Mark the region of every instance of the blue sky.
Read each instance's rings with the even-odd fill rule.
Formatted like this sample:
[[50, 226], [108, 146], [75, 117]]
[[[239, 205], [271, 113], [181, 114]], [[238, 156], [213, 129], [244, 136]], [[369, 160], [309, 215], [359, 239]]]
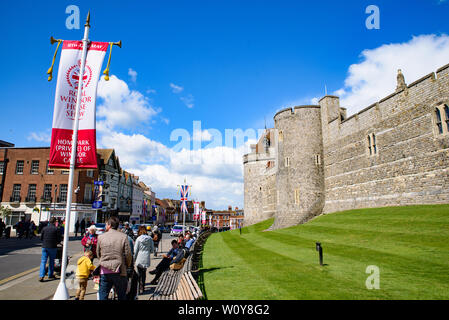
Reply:
[[[194, 196], [197, 183], [197, 194], [213, 207], [243, 206], [241, 165], [230, 166], [205, 162], [195, 166], [183, 165], [181, 154], [170, 155], [169, 151], [176, 143], [170, 140], [170, 133], [179, 128], [192, 132], [193, 121], [200, 121], [203, 129], [212, 128], [224, 133], [225, 129], [259, 129], [264, 127], [264, 118], [271, 127], [273, 114], [280, 108], [297, 104], [309, 104], [324, 95], [325, 84], [329, 93], [341, 92], [354, 111], [363, 109], [370, 100], [388, 95], [394, 88], [379, 88], [368, 93], [363, 90], [364, 100], [356, 90], [373, 79], [364, 79], [358, 71], [371, 60], [376, 65], [380, 64], [372, 56], [380, 57], [385, 52], [417, 52], [416, 47], [423, 48], [423, 56], [437, 64], [445, 57], [432, 58], [447, 49], [449, 2], [436, 0], [389, 1], [195, 1], [4, 1], [0, 2], [3, 49], [0, 53], [3, 75], [0, 79], [1, 109], [0, 139], [12, 142], [19, 146], [47, 146], [51, 127], [56, 81], [48, 82], [46, 73], [55, 49], [49, 42], [50, 37], [74, 40], [82, 38], [82, 30], [68, 30], [65, 25], [67, 5], [77, 5], [80, 9], [82, 26], [89, 9], [91, 13], [90, 39], [97, 41], [124, 41], [121, 49], [114, 47], [112, 54], [111, 73], [124, 90], [124, 95], [130, 95], [129, 106], [137, 103], [144, 116], [137, 116], [133, 124], [104, 117], [97, 120], [104, 125], [97, 135], [100, 147], [115, 147], [125, 168], [134, 171], [161, 196], [177, 196], [174, 182], [184, 176], [192, 181]], [[402, 66], [407, 81], [436, 70], [433, 64], [418, 67], [419, 61], [410, 55], [409, 63]], [[368, 30], [365, 25], [367, 6], [373, 4], [380, 8], [380, 30]], [[106, 112], [113, 107], [101, 100], [108, 95], [99, 90], [98, 107]], [[401, 59], [384, 63], [394, 75]], [[154, 176], [162, 170], [167, 175], [162, 181]], [[218, 185], [217, 189], [209, 190], [211, 185]], [[128, 149], [131, 143], [137, 148]], [[418, 38], [426, 35], [432, 38]]]

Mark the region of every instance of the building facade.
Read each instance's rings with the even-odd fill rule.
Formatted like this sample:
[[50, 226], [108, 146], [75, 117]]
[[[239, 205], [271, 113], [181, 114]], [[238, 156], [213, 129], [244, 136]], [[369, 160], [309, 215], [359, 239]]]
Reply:
[[327, 95], [320, 100], [318, 105], [290, 108], [279, 111], [274, 117], [275, 128], [266, 130], [256, 146], [252, 146], [251, 153], [244, 156], [244, 201], [245, 225], [252, 224], [274, 216], [274, 229], [301, 224], [320, 214], [352, 209], [387, 206], [449, 203], [449, 64], [406, 86], [402, 73], [398, 71], [397, 86], [395, 92], [350, 117], [346, 117], [346, 109], [341, 107], [338, 97]]
[[[68, 170], [53, 170], [48, 167], [50, 147], [41, 148], [0, 148], [0, 204], [12, 210], [12, 215], [6, 219], [6, 224], [13, 225], [23, 217], [32, 221], [37, 225], [42, 221], [48, 221], [49, 217], [65, 218], [68, 187]], [[84, 218], [94, 222], [96, 212], [92, 207], [92, 187], [94, 182], [98, 177], [98, 170], [75, 170], [74, 185], [72, 197], [72, 212], [68, 231], [73, 231], [76, 220]]]

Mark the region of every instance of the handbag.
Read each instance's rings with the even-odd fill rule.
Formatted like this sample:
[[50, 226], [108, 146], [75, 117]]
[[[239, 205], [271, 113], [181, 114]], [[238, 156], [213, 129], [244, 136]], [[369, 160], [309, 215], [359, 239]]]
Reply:
[[95, 276], [100, 276], [101, 267], [99, 266], [98, 266], [93, 270], [92, 275]]

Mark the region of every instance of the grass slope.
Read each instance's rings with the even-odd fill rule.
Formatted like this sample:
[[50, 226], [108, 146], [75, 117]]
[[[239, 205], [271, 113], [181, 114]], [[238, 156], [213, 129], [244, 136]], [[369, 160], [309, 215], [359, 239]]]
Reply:
[[[251, 300], [294, 299], [449, 299], [449, 205], [415, 206], [353, 210], [321, 216], [303, 225], [275, 231], [264, 232], [272, 223], [273, 219], [242, 229], [242, 235], [236, 230], [211, 235], [205, 244], [200, 277], [207, 299], [218, 300], [247, 299]], [[366, 274], [366, 268], [371, 265], [379, 266], [380, 272], [380, 290], [368, 290], [365, 283], [370, 274]], [[321, 267], [315, 245], [317, 241], [322, 243], [325, 266]]]

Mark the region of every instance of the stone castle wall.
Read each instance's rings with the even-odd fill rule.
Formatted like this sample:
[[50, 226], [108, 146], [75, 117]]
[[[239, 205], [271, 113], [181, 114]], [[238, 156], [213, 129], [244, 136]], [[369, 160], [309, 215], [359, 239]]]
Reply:
[[[328, 118], [322, 120], [323, 130], [327, 133], [323, 142], [325, 187], [326, 197], [324, 213], [359, 208], [431, 203], [449, 203], [449, 136], [438, 135], [434, 121], [434, 111], [436, 106], [442, 103], [449, 104], [449, 68], [442, 68], [435, 74], [430, 74], [410, 85], [404, 90], [395, 93], [353, 116], [345, 120]], [[375, 135], [377, 154], [369, 155], [368, 137], [371, 133]], [[322, 101], [322, 115], [328, 106], [338, 104], [338, 99], [325, 97]]]
[[[346, 118], [346, 110], [340, 107], [338, 97], [326, 96], [321, 99], [318, 106], [306, 106], [282, 110], [274, 116], [277, 141], [271, 146], [274, 151], [264, 157], [256, 151], [244, 157], [245, 209], [245, 224], [251, 224], [275, 216], [274, 228], [281, 228], [305, 222], [317, 214], [359, 208], [419, 204], [449, 203], [449, 134], [439, 134], [436, 123], [435, 108], [445, 103], [449, 106], [449, 64], [381, 100], [356, 114]], [[276, 167], [267, 172], [266, 163], [274, 159]], [[442, 125], [446, 125], [445, 113], [441, 113]], [[291, 163], [286, 167], [286, 157]], [[375, 149], [374, 153], [373, 134], [375, 138]]]

